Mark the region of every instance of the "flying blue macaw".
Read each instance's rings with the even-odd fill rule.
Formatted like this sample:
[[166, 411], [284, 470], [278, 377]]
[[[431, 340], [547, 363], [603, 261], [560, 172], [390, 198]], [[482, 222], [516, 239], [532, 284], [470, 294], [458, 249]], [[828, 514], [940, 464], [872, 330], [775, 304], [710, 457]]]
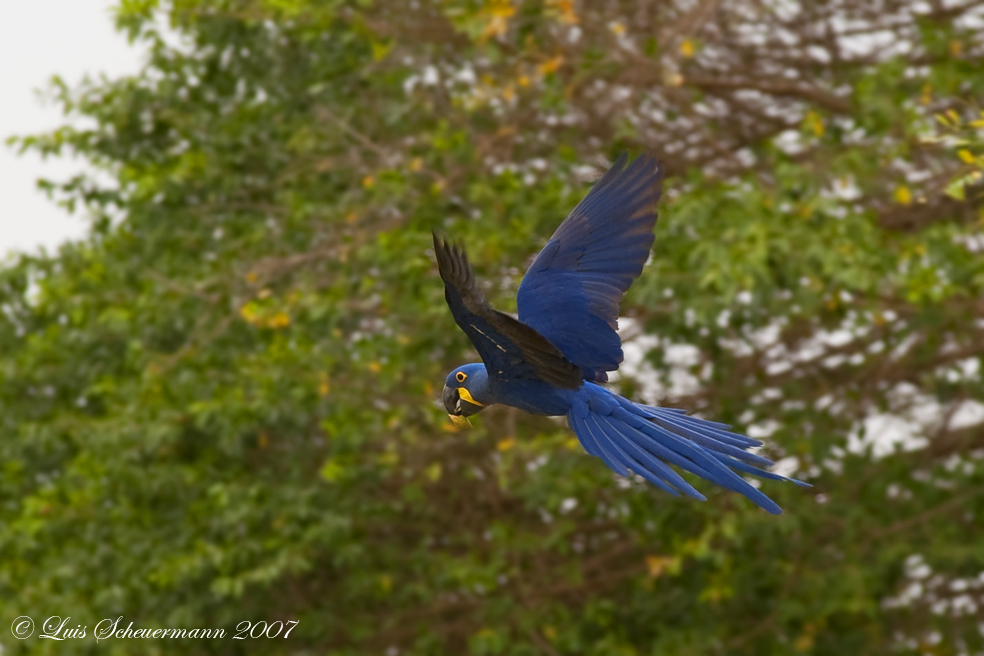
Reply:
[[644, 267], [654, 241], [655, 209], [661, 194], [662, 169], [655, 158], [643, 155], [628, 163], [624, 153], [566, 218], [530, 266], [517, 292], [518, 319], [489, 307], [481, 293], [464, 250], [434, 236], [435, 253], [448, 304], [456, 322], [472, 341], [483, 362], [461, 365], [447, 376], [442, 400], [452, 420], [473, 415], [494, 403], [509, 405], [537, 415], [565, 416], [585, 450], [622, 476], [639, 475], [665, 491], [705, 501], [705, 497], [668, 465], [672, 465], [742, 494], [772, 514], [782, 513], [779, 506], [736, 472], [805, 484], [761, 469], [773, 465], [771, 460], [746, 450], [762, 442], [727, 430], [728, 425], [689, 416], [681, 409], [650, 406], [632, 402], [599, 385], [608, 379], [606, 372], [616, 370], [623, 358], [617, 323], [620, 299]]

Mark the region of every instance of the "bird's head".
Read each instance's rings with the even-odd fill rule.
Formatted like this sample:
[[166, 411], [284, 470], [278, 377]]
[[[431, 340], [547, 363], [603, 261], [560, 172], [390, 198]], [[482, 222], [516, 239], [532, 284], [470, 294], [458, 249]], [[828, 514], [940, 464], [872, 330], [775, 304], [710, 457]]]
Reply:
[[487, 373], [483, 364], [466, 364], [454, 370], [448, 375], [442, 395], [443, 402], [446, 410], [453, 421], [460, 417], [466, 417], [477, 414], [487, 405], [479, 400], [488, 381]]

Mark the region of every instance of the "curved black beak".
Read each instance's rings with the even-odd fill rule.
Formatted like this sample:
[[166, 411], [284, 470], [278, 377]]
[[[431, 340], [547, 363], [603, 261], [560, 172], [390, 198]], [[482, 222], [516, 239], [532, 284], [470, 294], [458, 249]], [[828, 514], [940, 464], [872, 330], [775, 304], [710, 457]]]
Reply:
[[461, 399], [457, 388], [450, 388], [445, 386], [442, 393], [442, 399], [446, 410], [450, 416], [455, 417], [461, 416], [466, 417], [476, 414], [481, 411], [484, 407]]

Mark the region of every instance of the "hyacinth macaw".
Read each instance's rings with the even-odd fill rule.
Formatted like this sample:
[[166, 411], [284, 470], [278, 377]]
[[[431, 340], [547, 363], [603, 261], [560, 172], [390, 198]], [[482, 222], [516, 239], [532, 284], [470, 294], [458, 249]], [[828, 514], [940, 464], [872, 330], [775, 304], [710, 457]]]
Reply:
[[448, 304], [456, 322], [472, 341], [483, 362], [461, 365], [447, 376], [442, 403], [453, 420], [472, 415], [493, 404], [507, 404], [536, 415], [565, 416], [585, 450], [622, 476], [639, 475], [666, 492], [706, 499], [669, 464], [742, 494], [772, 514], [782, 513], [779, 506], [736, 472], [804, 484], [761, 469], [774, 462], [747, 450], [762, 442], [727, 430], [727, 425], [690, 416], [680, 409], [650, 406], [632, 402], [599, 385], [608, 379], [606, 372], [616, 370], [623, 358], [617, 323], [620, 299], [644, 267], [655, 238], [656, 206], [661, 194], [662, 169], [656, 158], [644, 155], [629, 163], [624, 153], [566, 218], [530, 266], [517, 292], [518, 319], [493, 309], [484, 300], [464, 250], [434, 236], [435, 253]]

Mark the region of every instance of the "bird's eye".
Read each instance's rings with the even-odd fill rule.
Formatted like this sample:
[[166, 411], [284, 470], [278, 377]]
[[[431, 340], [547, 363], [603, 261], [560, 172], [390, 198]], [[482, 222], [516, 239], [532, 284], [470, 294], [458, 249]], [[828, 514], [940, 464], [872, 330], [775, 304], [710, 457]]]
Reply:
[[458, 372], [456, 375], [456, 379], [460, 384], [460, 382], [464, 382], [466, 380], [467, 376], [466, 374], [462, 372]]

